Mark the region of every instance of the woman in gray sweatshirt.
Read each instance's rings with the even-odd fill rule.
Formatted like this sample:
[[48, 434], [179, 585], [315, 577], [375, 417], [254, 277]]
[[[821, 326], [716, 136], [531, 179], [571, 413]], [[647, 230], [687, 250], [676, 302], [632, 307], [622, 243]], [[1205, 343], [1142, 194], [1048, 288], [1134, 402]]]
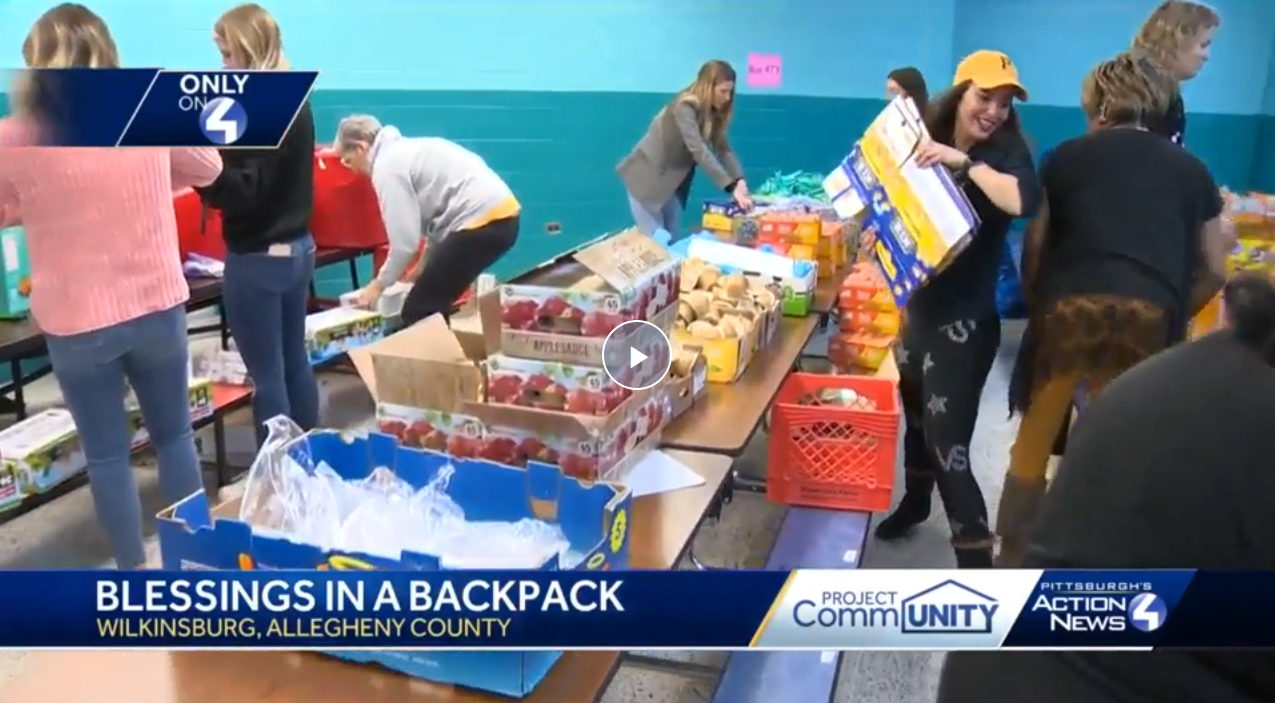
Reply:
[[385, 288], [405, 275], [424, 238], [429, 241], [422, 263], [411, 274], [416, 280], [403, 305], [402, 322], [406, 327], [437, 313], [447, 317], [454, 303], [478, 277], [513, 247], [518, 236], [520, 205], [507, 185], [478, 155], [453, 142], [440, 138], [406, 138], [393, 126], [382, 126], [376, 118], [357, 114], [341, 121], [335, 147], [343, 162], [355, 170], [370, 174], [389, 241], [389, 256], [374, 280], [359, 292], [359, 304], [373, 306]]

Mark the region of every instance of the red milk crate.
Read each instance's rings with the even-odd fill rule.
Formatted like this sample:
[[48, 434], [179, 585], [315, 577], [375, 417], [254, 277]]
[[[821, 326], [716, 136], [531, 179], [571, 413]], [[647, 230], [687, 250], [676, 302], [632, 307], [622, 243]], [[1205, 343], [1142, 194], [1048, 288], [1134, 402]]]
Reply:
[[[791, 505], [830, 509], [878, 512], [888, 510], [895, 481], [900, 426], [901, 408], [896, 382], [864, 376], [793, 373], [783, 383], [772, 406], [768, 458], [767, 495], [773, 501]], [[867, 410], [812, 402], [821, 391], [830, 388], [851, 390], [875, 403], [875, 409]]]

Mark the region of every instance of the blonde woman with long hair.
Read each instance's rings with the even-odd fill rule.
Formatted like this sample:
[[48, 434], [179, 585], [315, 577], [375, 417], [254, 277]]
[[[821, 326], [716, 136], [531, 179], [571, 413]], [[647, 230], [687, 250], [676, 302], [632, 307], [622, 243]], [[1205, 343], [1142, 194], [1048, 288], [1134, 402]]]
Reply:
[[1214, 34], [1220, 23], [1220, 18], [1212, 8], [1205, 4], [1180, 0], [1169, 0], [1158, 6], [1143, 24], [1133, 41], [1130, 53], [1144, 63], [1144, 70], [1162, 72], [1174, 85], [1174, 91], [1164, 111], [1148, 119], [1146, 127], [1152, 131], [1167, 137], [1180, 145], [1184, 143], [1186, 126], [1185, 108], [1179, 85], [1194, 78], [1207, 62]]
[[[1000, 565], [1018, 568], [1029, 550], [1028, 534], [1046, 490], [1046, 467], [1054, 437], [1069, 412], [1072, 398], [1082, 385], [1092, 397], [1117, 376], [1144, 359], [1184, 339], [1189, 319], [1219, 291], [1224, 280], [1226, 243], [1220, 226], [1221, 198], [1207, 167], [1196, 157], [1148, 129], [1144, 117], [1163, 114], [1177, 88], [1173, 80], [1128, 53], [1099, 64], [1083, 82], [1081, 104], [1091, 124], [1090, 133], [1060, 145], [1041, 168], [1046, 201], [1026, 235], [1023, 278], [1031, 316], [1014, 381], [1027, 398], [1001, 498], [997, 528], [1001, 541]], [[1095, 564], [1070, 564], [1078, 569]]]
[[[319, 393], [305, 345], [305, 325], [309, 284], [315, 268], [315, 244], [308, 228], [313, 203], [313, 157], [316, 140], [314, 121], [309, 104], [304, 105], [277, 150], [224, 150], [225, 172], [211, 187], [196, 189], [204, 203], [221, 210], [227, 251], [224, 274], [224, 309], [228, 325], [254, 385], [253, 407], [259, 442], [265, 438], [264, 421], [282, 414], [307, 429], [316, 426], [319, 419]], [[226, 69], [287, 70], [281, 30], [272, 16], [257, 4], [244, 4], [227, 11], [215, 24], [212, 37]]]
[[[203, 488], [188, 412], [188, 355], [185, 304], [190, 294], [182, 271], [172, 199], [174, 189], [212, 183], [222, 169], [215, 149], [75, 149], [30, 147], [38, 130], [48, 134], [51, 98], [40, 71], [33, 71], [13, 100], [13, 115], [0, 121], [0, 213], [12, 222], [20, 218], [26, 232], [32, 283], [31, 312], [44, 333], [51, 365], [80, 437], [99, 521], [107, 533], [117, 567], [128, 570], [145, 564], [142, 510], [130, 461], [131, 440], [124, 401], [126, 385], [135, 393], [157, 457], [160, 482], [165, 499], [173, 503]], [[81, 4], [62, 4], [48, 11], [35, 22], [21, 49], [27, 68], [118, 68], [118, 52], [105, 22]]]
[[736, 72], [726, 61], [710, 60], [702, 65], [694, 82], [683, 90], [658, 113], [635, 148], [619, 165], [617, 170], [627, 190], [633, 215], [638, 228], [649, 235], [661, 228], [675, 237], [679, 234], [679, 222], [686, 206], [696, 166], [702, 169], [718, 188], [731, 195], [741, 207], [751, 210], [753, 203], [739, 163], [728, 141], [727, 134], [733, 114], [736, 85]]

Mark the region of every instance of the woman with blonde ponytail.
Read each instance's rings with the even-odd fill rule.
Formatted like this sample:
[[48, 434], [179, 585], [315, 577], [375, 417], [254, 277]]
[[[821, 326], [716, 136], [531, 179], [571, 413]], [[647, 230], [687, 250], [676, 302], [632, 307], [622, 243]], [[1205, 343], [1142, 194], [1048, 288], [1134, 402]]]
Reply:
[[[304, 428], [314, 427], [319, 421], [319, 392], [305, 346], [305, 324], [309, 286], [315, 267], [315, 244], [308, 227], [313, 204], [313, 157], [316, 140], [313, 116], [309, 104], [304, 104], [279, 147], [273, 150], [224, 150], [225, 171], [212, 186], [196, 189], [205, 204], [221, 210], [227, 251], [224, 274], [223, 300], [227, 323], [255, 387], [253, 406], [259, 442], [265, 439], [264, 421], [279, 415], [287, 416]], [[272, 15], [256, 4], [244, 4], [227, 11], [214, 25], [213, 39], [226, 69], [287, 70], [281, 30]]]
[[222, 169], [217, 151], [205, 148], [135, 149], [31, 147], [34, 139], [55, 143], [69, 110], [49, 68], [117, 68], [120, 58], [104, 21], [81, 4], [62, 4], [37, 19], [21, 49], [27, 68], [13, 102], [14, 114], [0, 121], [0, 227], [20, 219], [25, 228], [31, 275], [31, 310], [45, 337], [52, 368], [83, 445], [95, 508], [121, 570], [143, 566], [142, 510], [130, 461], [131, 440], [125, 405], [126, 383], [136, 395], [157, 459], [161, 489], [170, 504], [203, 489], [188, 411], [188, 357], [185, 304], [190, 294], [182, 271], [172, 199], [173, 190], [212, 183]]

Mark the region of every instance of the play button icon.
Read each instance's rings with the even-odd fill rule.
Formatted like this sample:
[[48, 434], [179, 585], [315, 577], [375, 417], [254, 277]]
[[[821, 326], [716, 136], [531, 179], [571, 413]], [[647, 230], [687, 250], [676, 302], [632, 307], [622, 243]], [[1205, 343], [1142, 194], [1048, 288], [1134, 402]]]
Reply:
[[657, 326], [645, 321], [629, 321], [616, 326], [605, 339], [603, 347], [603, 367], [609, 378], [618, 385], [626, 389], [636, 391], [653, 387], [665, 378], [669, 371], [672, 360], [672, 349], [668, 336]]

